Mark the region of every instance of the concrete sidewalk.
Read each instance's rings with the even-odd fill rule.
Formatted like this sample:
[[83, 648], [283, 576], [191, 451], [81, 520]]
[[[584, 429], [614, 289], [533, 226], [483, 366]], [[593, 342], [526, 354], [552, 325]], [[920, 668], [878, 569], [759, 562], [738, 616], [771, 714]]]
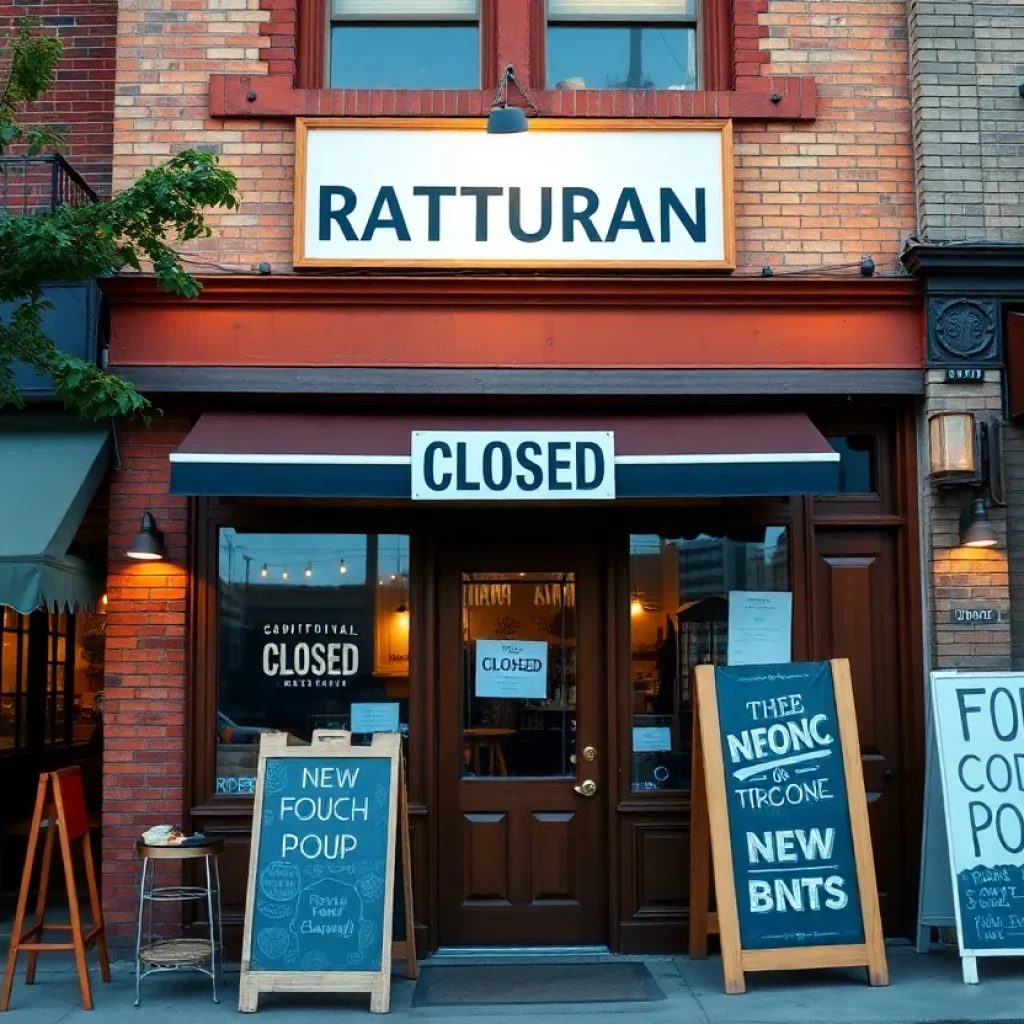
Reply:
[[[981, 985], [964, 986], [955, 950], [942, 949], [920, 957], [907, 946], [888, 950], [892, 984], [884, 990], [867, 987], [862, 970], [748, 975], [748, 993], [743, 996], [727, 996], [722, 993], [720, 965], [716, 958], [694, 963], [685, 958], [652, 958], [645, 961], [666, 997], [664, 1001], [508, 1006], [411, 1007], [415, 983], [396, 978], [392, 990], [392, 1021], [469, 1020], [544, 1022], [584, 1016], [589, 1024], [614, 1024], [641, 1019], [647, 1024], [805, 1024], [896, 1024], [1024, 1021], [1024, 961], [987, 959], [980, 962]], [[228, 971], [219, 1006], [211, 1003], [209, 981], [195, 974], [153, 976], [144, 983], [141, 1008], [134, 1009], [134, 979], [129, 964], [117, 964], [111, 985], [100, 984], [93, 953], [89, 954], [96, 1011], [90, 1015], [80, 1009], [76, 976], [62, 954], [42, 959], [35, 987], [25, 987], [21, 963], [11, 1005], [12, 1020], [29, 1024], [97, 1024], [126, 1024], [157, 1019], [168, 1024], [210, 1024], [237, 1019], [237, 973]], [[369, 1019], [366, 996], [263, 996], [257, 1020], [263, 1024], [325, 1024], [329, 1021]]]

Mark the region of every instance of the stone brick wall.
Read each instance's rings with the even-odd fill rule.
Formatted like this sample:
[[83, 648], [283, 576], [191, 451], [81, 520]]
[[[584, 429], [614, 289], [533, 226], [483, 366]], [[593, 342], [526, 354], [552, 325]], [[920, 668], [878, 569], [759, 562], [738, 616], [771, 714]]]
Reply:
[[[105, 675], [102, 894], [107, 929], [115, 940], [130, 937], [137, 912], [138, 865], [133, 842], [142, 831], [154, 824], [182, 824], [184, 787], [186, 691], [187, 501], [169, 494], [170, 454], [187, 434], [190, 424], [164, 417], [148, 428], [140, 423], [123, 425], [118, 429], [119, 470], [113, 473], [110, 486], [108, 586]], [[145, 511], [152, 511], [165, 538], [167, 561], [134, 562], [125, 555]]]
[[66, 133], [67, 144], [62, 151], [69, 161], [95, 191], [102, 195], [110, 194], [112, 172], [114, 89], [118, 0], [49, 0], [15, 3], [0, 0], [0, 39], [5, 42], [16, 18], [27, 15], [41, 17], [47, 29], [56, 33], [65, 46], [54, 89], [38, 104], [33, 107], [27, 120], [39, 120], [54, 124]]
[[[743, 0], [743, 60], [736, 70], [745, 74], [817, 76], [818, 120], [806, 124], [741, 122], [737, 127], [736, 172], [738, 257], [741, 267], [757, 272], [763, 264], [797, 268], [851, 263], [871, 253], [882, 271], [892, 269], [903, 238], [913, 231], [915, 221], [905, 3], [880, 0]], [[287, 73], [292, 62], [295, 0], [132, 0], [121, 5], [115, 141], [115, 183], [125, 186], [145, 168], [187, 145], [216, 151], [239, 177], [242, 203], [237, 213], [214, 219], [215, 236], [195, 246], [194, 257], [224, 269], [247, 269], [266, 259], [279, 271], [290, 268], [292, 225], [293, 124], [287, 120], [210, 119], [207, 80], [210, 73], [245, 74]]]
[[967, 240], [1024, 241], [1024, 103], [1017, 90], [1024, 78], [1024, 4], [1019, 0], [910, 0], [911, 59], [917, 164], [919, 227], [923, 235], [932, 240]]
[[[943, 371], [928, 371], [921, 426], [922, 437], [920, 511], [925, 549], [922, 565], [930, 568], [926, 593], [926, 619], [931, 631], [931, 669], [1008, 670], [1011, 664], [1010, 584], [1006, 546], [1007, 517], [1004, 509], [990, 509], [991, 520], [1000, 536], [1000, 545], [992, 549], [974, 549], [959, 547], [959, 513], [972, 497], [971, 489], [938, 487], [928, 478], [928, 416], [941, 411], [970, 411], [977, 414], [1000, 415], [1002, 407], [1000, 372], [987, 371], [984, 385], [949, 385], [942, 383]], [[962, 627], [950, 623], [950, 611], [953, 606], [998, 607], [1004, 621], [984, 627]]]

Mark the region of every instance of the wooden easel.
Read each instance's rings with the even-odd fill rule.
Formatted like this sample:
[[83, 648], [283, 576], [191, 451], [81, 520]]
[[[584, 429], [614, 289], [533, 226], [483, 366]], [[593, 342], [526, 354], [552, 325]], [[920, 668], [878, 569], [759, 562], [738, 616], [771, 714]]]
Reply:
[[[13, 986], [18, 953], [27, 951], [26, 985], [34, 984], [39, 953], [73, 950], [75, 958], [84, 1010], [93, 1010], [93, 1005], [85, 951], [94, 944], [98, 952], [102, 981], [111, 981], [105, 933], [92, 854], [89, 824], [80, 769], [74, 767], [40, 775], [36, 802], [29, 834], [28, 846], [0, 1002], [0, 1012], [8, 1009]], [[46, 924], [45, 915], [55, 835], [59, 836], [70, 914], [70, 924]], [[72, 848], [78, 842], [84, 859], [93, 925], [88, 931], [83, 930], [72, 858]], [[34, 923], [23, 932], [31, 882], [40, 835], [42, 828], [46, 830]], [[58, 943], [43, 941], [47, 931], [71, 932], [71, 941]]]
[[399, 815], [398, 826], [400, 834], [403, 874], [403, 889], [405, 913], [405, 925], [406, 939], [392, 943], [392, 959], [405, 959], [405, 978], [417, 979], [419, 975], [416, 949], [411, 856], [411, 841], [408, 812], [408, 798], [405, 756], [401, 757], [399, 771]]
[[[700, 665], [696, 670], [691, 820], [691, 877], [690, 957], [706, 957], [708, 934], [719, 934], [726, 993], [745, 993], [745, 971], [865, 966], [871, 986], [886, 986], [889, 982], [878, 899], [850, 667], [847, 659], [833, 659], [830, 665], [846, 786], [864, 938], [860, 944], [744, 949], [742, 945], [729, 827], [729, 815], [714, 666]], [[709, 911], [712, 866], [717, 902], [717, 914]]]

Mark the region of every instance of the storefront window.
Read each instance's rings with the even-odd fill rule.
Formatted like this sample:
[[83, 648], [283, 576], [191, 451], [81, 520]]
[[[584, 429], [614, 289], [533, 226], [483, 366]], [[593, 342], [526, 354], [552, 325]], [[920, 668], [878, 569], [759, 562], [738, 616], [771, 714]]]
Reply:
[[0, 632], [0, 734], [0, 750], [25, 747], [27, 741], [28, 659], [28, 616], [21, 615], [5, 606], [2, 610], [2, 628]]
[[693, 0], [548, 0], [547, 55], [547, 88], [552, 89], [695, 89], [697, 85], [697, 9]]
[[219, 547], [219, 698], [216, 729], [216, 793], [249, 795], [254, 791], [259, 737], [265, 732], [282, 731], [308, 741], [315, 729], [381, 730], [396, 716], [403, 732], [407, 732], [409, 681], [409, 540], [405, 535], [347, 534], [261, 534], [222, 529]]
[[332, 88], [389, 89], [475, 89], [480, 87], [480, 16], [478, 0], [354, 0], [333, 0], [330, 33], [330, 83]]
[[[630, 599], [632, 727], [632, 790], [637, 791], [689, 789], [692, 724], [692, 673], [701, 664], [727, 665], [729, 658], [729, 600], [741, 600], [737, 592], [790, 592], [789, 535], [785, 527], [768, 527], [742, 535], [699, 535], [688, 539], [655, 535], [632, 535], [630, 539], [631, 590]], [[734, 646], [750, 637], [732, 637]]]

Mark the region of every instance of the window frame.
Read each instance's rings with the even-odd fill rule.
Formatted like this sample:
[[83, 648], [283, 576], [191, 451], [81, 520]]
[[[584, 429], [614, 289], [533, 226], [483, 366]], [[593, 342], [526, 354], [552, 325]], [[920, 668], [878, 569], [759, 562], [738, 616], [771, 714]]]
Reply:
[[[552, 89], [547, 83], [547, 67], [548, 33], [552, 26], [576, 26], [582, 28], [626, 28], [664, 25], [692, 29], [696, 35], [695, 50], [697, 61], [694, 89], [689, 91], [699, 91], [702, 86], [703, 55], [701, 51], [700, 0], [694, 0], [694, 10], [692, 14], [682, 14], [678, 16], [618, 17], [587, 17], [583, 15], [553, 19], [550, 14], [550, 0], [545, 0], [544, 9], [544, 66], [538, 69], [540, 80], [548, 92]], [[587, 91], [613, 91], [597, 87], [587, 86]], [[629, 91], [650, 91], [639, 89]]]
[[[332, 28], [337, 24], [436, 25], [473, 24], [470, 19], [446, 19], [426, 16], [383, 19], [370, 17], [348, 18], [336, 18], [333, 13], [331, 0], [308, 0], [306, 6], [300, 10], [296, 42], [297, 74], [297, 86], [307, 88], [325, 88], [343, 92], [350, 87], [332, 87], [330, 69]], [[479, 11], [477, 20], [479, 48], [479, 82], [473, 89], [489, 89], [497, 82], [496, 49], [496, 22], [498, 14], [498, 0], [479, 0]]]
[[[532, 92], [546, 92], [546, 41], [547, 19], [546, 0], [526, 0], [528, 37], [521, 45], [503, 38], [499, 55], [499, 21], [506, 23], [511, 20], [508, 14], [502, 15], [501, 0], [480, 0], [480, 90], [489, 91], [497, 86], [501, 67], [510, 60], [514, 63], [524, 86]], [[732, 0], [697, 0], [698, 56], [698, 91], [731, 91], [734, 87], [735, 47]], [[296, 62], [295, 85], [302, 89], [329, 89], [330, 28], [332, 23], [330, 0], [306, 0], [299, 8], [296, 35]], [[505, 12], [512, 7], [506, 1]]]
[[[672, 19], [671, 24], [693, 24], [696, 30], [697, 74], [695, 91], [727, 91], [733, 88], [733, 57], [734, 47], [732, 13], [732, 0], [696, 0], [694, 14]], [[548, 0], [530, 0], [531, 8], [530, 68], [533, 87], [547, 91], [547, 33], [550, 22], [548, 15]], [[642, 21], [636, 19], [589, 21], [581, 18], [554, 22], [558, 24], [594, 24], [623, 25], [665, 23], [660, 19], [649, 19]], [[585, 91], [604, 92], [609, 90], [589, 89]]]
[[[226, 501], [215, 499], [194, 499], [190, 516], [196, 521], [194, 543], [190, 545], [190, 571], [196, 587], [191, 611], [193, 651], [188, 683], [191, 696], [188, 702], [186, 799], [190, 812], [207, 821], [212, 816], [251, 816], [254, 794], [216, 793], [216, 723], [219, 706], [219, 537], [221, 528], [232, 528], [240, 532], [279, 533], [403, 534], [409, 537], [410, 635], [422, 631], [426, 604], [424, 549], [422, 532], [412, 513], [402, 510], [356, 508], [310, 500], [280, 502]], [[432, 710], [410, 699], [408, 712], [410, 803], [423, 804], [426, 799], [427, 774], [428, 722]], [[425, 667], [412, 657], [414, 648], [410, 648], [410, 694], [422, 691]]]

